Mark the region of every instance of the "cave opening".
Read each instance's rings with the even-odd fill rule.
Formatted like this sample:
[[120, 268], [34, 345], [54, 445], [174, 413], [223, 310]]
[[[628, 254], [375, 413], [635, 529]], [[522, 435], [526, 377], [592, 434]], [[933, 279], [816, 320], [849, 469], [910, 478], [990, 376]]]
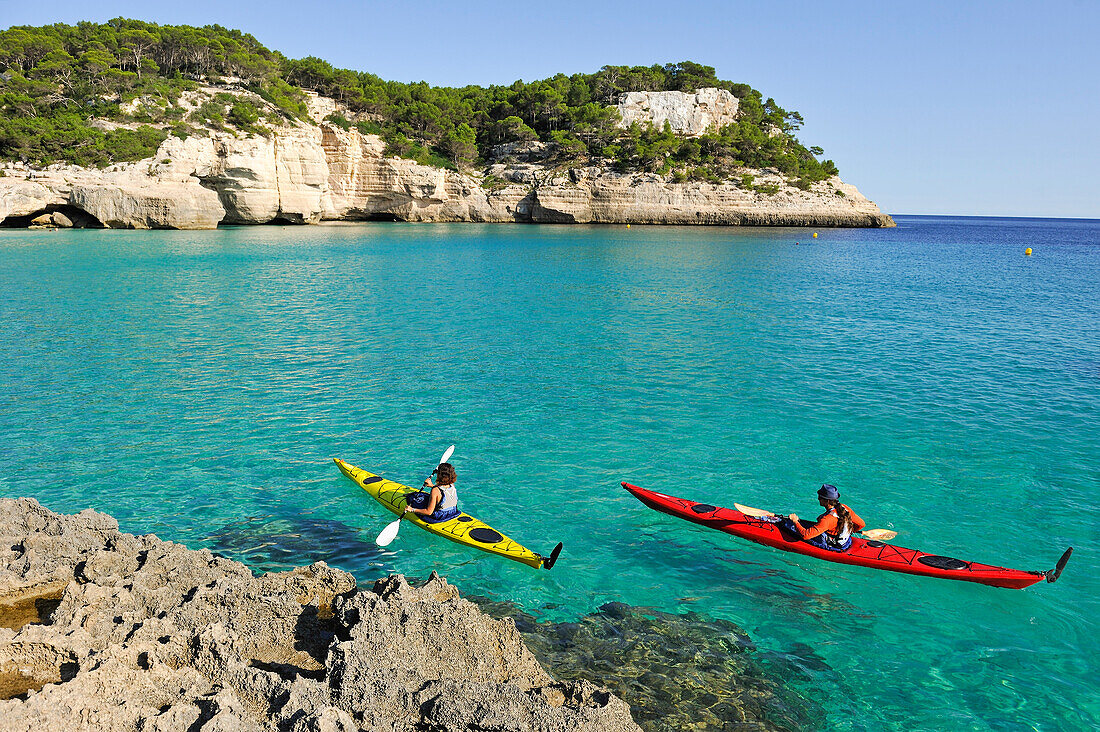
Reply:
[[87, 228], [99, 229], [106, 228], [103, 223], [83, 209], [76, 206], [65, 204], [52, 204], [30, 214], [8, 216], [0, 222], [0, 228]]

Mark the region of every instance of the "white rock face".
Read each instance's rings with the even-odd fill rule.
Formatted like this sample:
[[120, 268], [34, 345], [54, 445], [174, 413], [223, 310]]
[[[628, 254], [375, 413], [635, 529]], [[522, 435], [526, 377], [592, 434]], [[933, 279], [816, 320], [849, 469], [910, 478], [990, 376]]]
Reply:
[[201, 229], [214, 228], [220, 223], [255, 224], [276, 221], [317, 224], [322, 218], [321, 198], [327, 187], [328, 170], [319, 127], [299, 125], [285, 128], [271, 138], [254, 135], [237, 137], [229, 133], [216, 133], [209, 137], [167, 138], [152, 159], [95, 170], [71, 166], [52, 166], [42, 172], [11, 165], [0, 180], [0, 221], [10, 216], [24, 216], [53, 207], [71, 206], [84, 210], [108, 228], [152, 228]]
[[195, 185], [155, 180], [148, 184], [114, 185], [97, 182], [73, 185], [67, 203], [85, 211], [109, 228], [151, 229], [155, 228], [200, 229], [216, 228], [221, 218], [216, 193]]
[[[497, 163], [487, 170], [495, 184], [483, 188], [481, 178], [384, 155], [385, 144], [379, 137], [321, 122], [286, 124], [269, 137], [218, 132], [208, 135], [166, 139], [152, 159], [95, 170], [61, 165], [38, 171], [15, 163], [0, 167], [0, 220], [27, 217], [23, 225], [46, 214], [60, 213], [78, 226], [99, 223], [112, 228], [208, 229], [225, 224], [317, 223], [323, 220], [391, 220], [433, 222], [637, 223], [756, 225], [892, 226], [893, 222], [855, 188], [836, 179], [816, 183], [808, 192], [791, 187], [781, 175], [753, 170], [757, 185], [775, 185], [779, 191], [771, 195], [729, 183], [672, 183], [654, 174], [636, 173], [623, 175], [596, 166], [562, 171], [530, 162]], [[738, 100], [725, 90], [701, 89], [694, 95], [671, 92], [627, 94], [620, 108], [626, 120], [639, 119], [661, 125], [667, 120], [680, 134], [698, 134], [734, 119]], [[315, 96], [308, 103], [317, 121], [339, 109], [333, 101]]]
[[522, 203], [529, 221], [554, 223], [618, 223], [694, 225], [807, 226], [811, 225], [877, 227], [892, 226], [894, 222], [854, 188], [835, 178], [817, 183], [807, 192], [788, 186], [780, 175], [764, 175], [757, 177], [756, 184], [781, 186], [775, 194], [743, 189], [732, 183], [687, 182], [672, 185], [653, 173], [622, 175], [596, 168], [574, 170], [569, 180], [555, 180], [535, 187]]
[[643, 126], [650, 124], [659, 129], [668, 121], [673, 132], [688, 137], [698, 136], [736, 121], [739, 100], [726, 89], [704, 88], [693, 94], [673, 91], [657, 92], [629, 92], [621, 98], [617, 107], [622, 118], [620, 126], [626, 128], [635, 122]]
[[339, 106], [335, 99], [322, 96], [312, 91], [305, 91], [308, 114], [313, 121], [320, 123], [330, 114], [339, 112]]
[[[47, 206], [58, 202], [58, 198], [51, 188], [32, 180], [25, 180], [18, 185], [9, 183], [6, 177], [0, 180], [0, 220], [12, 216], [28, 216], [34, 213], [45, 210]], [[11, 172], [6, 174], [11, 177]]]
[[102, 224], [112, 228], [157, 228], [198, 229], [215, 228], [224, 215], [217, 193], [202, 186], [197, 178], [164, 165], [142, 160], [142, 163], [96, 170], [70, 166], [54, 166], [43, 172], [8, 168], [0, 182], [0, 220], [12, 216], [27, 216], [44, 210], [71, 207], [82, 210]]
[[323, 125], [323, 147], [329, 163], [328, 187], [324, 200], [325, 219], [338, 220], [398, 219], [408, 221], [509, 221], [506, 212], [495, 214], [490, 211], [486, 193], [473, 178], [455, 172], [419, 164], [412, 160], [383, 156], [384, 142], [375, 135], [361, 135], [356, 129], [346, 130], [330, 125]]
[[251, 136], [242, 139], [229, 136], [218, 136], [213, 143], [215, 156], [208, 176], [201, 176], [205, 185], [212, 187], [217, 191], [226, 212], [224, 223], [242, 224], [271, 222], [278, 220], [296, 223], [317, 223], [321, 218], [321, 198], [328, 176], [328, 169], [320, 139], [320, 131], [314, 127], [295, 126], [271, 137]]

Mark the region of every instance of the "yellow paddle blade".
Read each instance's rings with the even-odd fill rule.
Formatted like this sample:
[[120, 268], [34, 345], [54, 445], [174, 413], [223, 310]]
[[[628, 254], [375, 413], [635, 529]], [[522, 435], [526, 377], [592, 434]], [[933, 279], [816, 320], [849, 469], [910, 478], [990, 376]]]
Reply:
[[754, 508], [735, 503], [734, 509], [748, 516], [761, 517], [772, 517], [777, 515], [769, 511]]
[[[866, 529], [861, 532], [864, 537], [874, 540], [881, 541], [889, 541], [897, 536], [897, 532], [884, 529]], [[738, 511], [748, 516], [759, 517], [773, 517], [777, 514], [764, 510], [750, 507], [735, 503], [734, 508]]]

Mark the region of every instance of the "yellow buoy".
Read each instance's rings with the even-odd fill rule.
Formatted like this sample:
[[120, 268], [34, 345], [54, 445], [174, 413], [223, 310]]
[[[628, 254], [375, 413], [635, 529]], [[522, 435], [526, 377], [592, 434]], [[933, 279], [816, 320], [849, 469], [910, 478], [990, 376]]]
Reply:
[[1025, 249], [1025, 255], [1027, 256], [1031, 256], [1032, 254], [1032, 248], [1029, 247]]
[[818, 235], [816, 232], [812, 234], [812, 237], [816, 239], [817, 237], [818, 239]]
[[626, 226], [626, 228], [630, 228], [630, 224], [628, 223]]

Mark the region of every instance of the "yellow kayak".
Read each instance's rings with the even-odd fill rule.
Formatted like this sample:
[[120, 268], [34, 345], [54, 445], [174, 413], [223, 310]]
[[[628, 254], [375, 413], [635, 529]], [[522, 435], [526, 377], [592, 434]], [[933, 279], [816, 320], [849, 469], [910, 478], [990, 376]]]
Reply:
[[558, 543], [548, 558], [533, 552], [479, 520], [465, 513], [460, 513], [454, 518], [437, 523], [427, 523], [417, 514], [404, 514], [407, 495], [418, 491], [351, 465], [338, 458], [333, 459], [343, 474], [355, 482], [382, 505], [398, 516], [405, 515], [405, 520], [429, 532], [458, 543], [511, 559], [535, 568], [552, 569], [563, 545]]

